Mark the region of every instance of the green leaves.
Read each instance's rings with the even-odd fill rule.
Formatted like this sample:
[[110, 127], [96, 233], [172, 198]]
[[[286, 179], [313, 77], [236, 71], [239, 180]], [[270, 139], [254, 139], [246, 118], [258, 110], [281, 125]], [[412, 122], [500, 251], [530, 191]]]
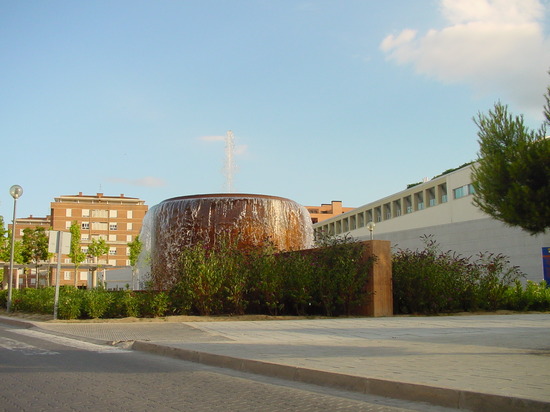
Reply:
[[107, 254], [109, 250], [109, 247], [106, 243], [105, 239], [101, 238], [97, 239], [92, 239], [92, 241], [88, 248], [88, 254], [94, 257], [99, 257]]
[[395, 313], [413, 313], [432, 314], [444, 312], [471, 311], [481, 309], [488, 311], [506, 307], [506, 293], [511, 286], [523, 276], [517, 267], [512, 266], [505, 256], [498, 254], [483, 253], [473, 257], [464, 257], [450, 251], [441, 252], [438, 245], [430, 235], [423, 238], [426, 246], [423, 250], [398, 250], [392, 258], [394, 303]]
[[545, 232], [550, 226], [550, 157], [550, 139], [546, 138], [544, 125], [537, 131], [530, 130], [524, 123], [523, 117], [510, 114], [507, 107], [498, 102], [487, 115], [479, 114], [474, 120], [479, 129], [478, 134], [479, 151], [477, 163], [473, 168], [474, 203], [486, 214], [511, 226], [518, 226], [533, 235]]
[[35, 263], [37, 266], [40, 261], [47, 260], [49, 256], [48, 249], [48, 239], [44, 227], [39, 227], [35, 228], [26, 228], [23, 230], [22, 247], [22, 255], [24, 263]]

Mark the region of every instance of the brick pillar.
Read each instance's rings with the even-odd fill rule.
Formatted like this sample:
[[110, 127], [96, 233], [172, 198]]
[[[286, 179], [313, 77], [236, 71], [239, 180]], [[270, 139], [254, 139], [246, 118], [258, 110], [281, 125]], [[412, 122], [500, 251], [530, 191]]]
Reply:
[[376, 259], [371, 271], [366, 287], [367, 291], [371, 294], [368, 303], [359, 309], [357, 313], [358, 315], [378, 317], [389, 316], [393, 316], [392, 270], [391, 251], [391, 242], [382, 240], [372, 240], [363, 242], [365, 249], [363, 258], [367, 259], [374, 255]]

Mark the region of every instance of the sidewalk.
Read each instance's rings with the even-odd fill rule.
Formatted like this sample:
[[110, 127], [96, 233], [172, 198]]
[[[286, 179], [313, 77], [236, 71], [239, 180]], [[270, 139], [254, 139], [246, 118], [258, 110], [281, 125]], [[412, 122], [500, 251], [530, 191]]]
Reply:
[[[56, 333], [114, 343], [126, 342], [135, 349], [240, 370], [397, 398], [428, 402], [443, 406], [480, 411], [550, 411], [550, 314], [515, 314], [467, 316], [421, 317], [356, 318], [301, 320], [191, 322], [81, 323], [68, 323], [24, 321], [29, 325]], [[9, 319], [0, 316], [0, 323]]]

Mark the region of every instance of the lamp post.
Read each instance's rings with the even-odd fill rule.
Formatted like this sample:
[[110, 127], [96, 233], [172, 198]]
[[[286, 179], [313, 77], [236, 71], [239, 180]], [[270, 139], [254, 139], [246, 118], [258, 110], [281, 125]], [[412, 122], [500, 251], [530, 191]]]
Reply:
[[369, 221], [366, 226], [370, 233], [370, 240], [373, 240], [373, 234], [375, 226], [375, 223], [373, 221]]
[[6, 309], [9, 314], [11, 307], [12, 299], [13, 277], [14, 253], [15, 240], [16, 222], [16, 209], [17, 199], [23, 194], [23, 190], [21, 186], [17, 185], [12, 185], [9, 191], [14, 200], [12, 228], [11, 245], [10, 263], [9, 270], [9, 276], [8, 293]]

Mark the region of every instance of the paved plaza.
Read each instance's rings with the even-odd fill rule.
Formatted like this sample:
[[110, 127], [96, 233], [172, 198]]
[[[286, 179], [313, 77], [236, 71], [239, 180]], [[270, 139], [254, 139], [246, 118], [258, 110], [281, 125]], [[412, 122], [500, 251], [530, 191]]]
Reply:
[[475, 410], [550, 410], [550, 314], [505, 314], [461, 316], [314, 319], [300, 320], [186, 322], [81, 323], [75, 322], [47, 322], [25, 321], [26, 325], [55, 333], [102, 341], [160, 354], [258, 373], [412, 400], [427, 401], [446, 406]]

